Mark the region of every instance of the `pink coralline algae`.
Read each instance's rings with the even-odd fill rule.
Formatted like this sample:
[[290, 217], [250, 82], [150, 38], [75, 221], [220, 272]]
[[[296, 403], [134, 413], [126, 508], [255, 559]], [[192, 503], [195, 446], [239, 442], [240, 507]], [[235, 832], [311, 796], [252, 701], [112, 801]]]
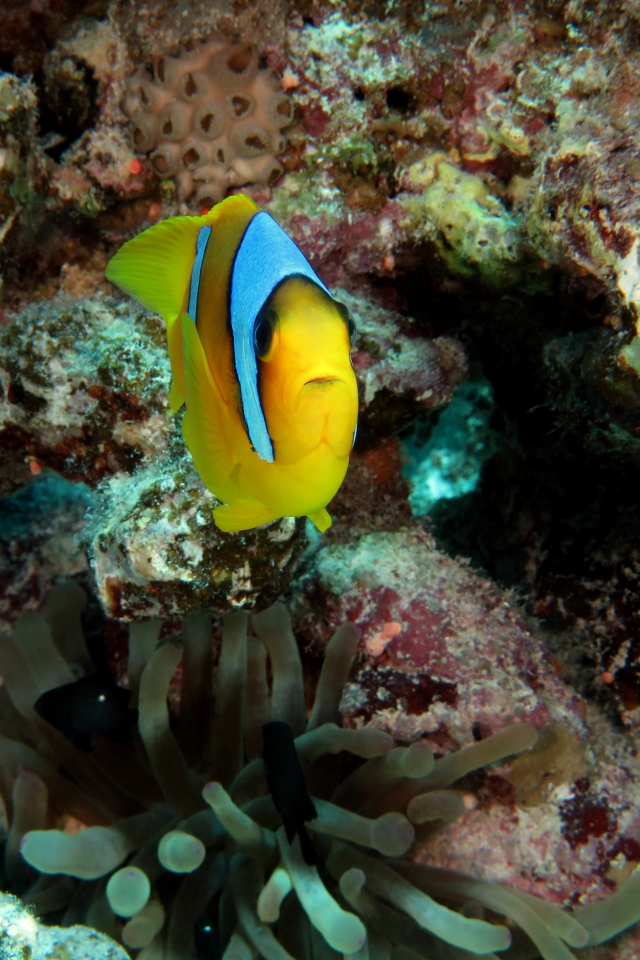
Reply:
[[[517, 760], [458, 787], [469, 806], [466, 815], [416, 852], [417, 860], [461, 871], [471, 863], [478, 874], [561, 903], [584, 904], [609, 894], [640, 862], [640, 768], [633, 746], [567, 684], [536, 633], [495, 587], [462, 564], [441, 555], [425, 533], [407, 532], [364, 535], [350, 545], [323, 545], [315, 560], [317, 575], [295, 589], [297, 615], [312, 647], [324, 642], [311, 613], [320, 602], [329, 626], [348, 618], [362, 630], [360, 668], [346, 689], [342, 706], [346, 719], [355, 726], [371, 725], [389, 732], [402, 743], [424, 738], [439, 755], [484, 738], [504, 725], [518, 720], [533, 723], [542, 734], [527, 763]], [[633, 932], [614, 947], [598, 947], [597, 958], [632, 958], [640, 940]]]

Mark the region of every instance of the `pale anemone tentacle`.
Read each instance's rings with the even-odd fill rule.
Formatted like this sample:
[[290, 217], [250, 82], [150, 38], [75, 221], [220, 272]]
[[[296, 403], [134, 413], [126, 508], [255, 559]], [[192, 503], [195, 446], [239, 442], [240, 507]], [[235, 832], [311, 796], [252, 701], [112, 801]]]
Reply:
[[132, 949], [140, 949], [149, 945], [154, 939], [164, 925], [165, 919], [165, 909], [157, 899], [152, 899], [122, 927], [122, 940], [124, 944]]
[[360, 632], [352, 623], [344, 623], [334, 634], [325, 648], [324, 659], [317, 685], [314, 703], [306, 728], [310, 731], [329, 723], [339, 723], [340, 719], [339, 707], [344, 687], [348, 679], [349, 672], [356, 654], [360, 638]]
[[258, 637], [264, 644], [271, 660], [273, 675], [271, 699], [272, 709], [271, 719], [287, 722], [295, 737], [302, 733], [306, 725], [302, 668], [296, 641], [292, 631], [290, 614], [283, 604], [277, 603], [267, 610], [252, 617], [252, 625]]
[[215, 688], [215, 715], [211, 728], [211, 765], [222, 785], [228, 785], [243, 767], [243, 735], [244, 691], [247, 675], [247, 614], [235, 613], [223, 617], [223, 634]]
[[[207, 910], [218, 931], [221, 953], [227, 960], [338, 960], [339, 955], [365, 960], [471, 960], [479, 954], [487, 958], [567, 960], [586, 945], [598, 944], [640, 920], [640, 870], [608, 900], [570, 913], [538, 898], [495, 884], [407, 861], [403, 856], [413, 837], [412, 818], [422, 836], [463, 814], [464, 803], [454, 784], [466, 773], [529, 749], [537, 735], [531, 724], [519, 723], [436, 761], [424, 742], [398, 748], [382, 729], [342, 729], [335, 721], [339, 694], [355, 652], [355, 629], [345, 627], [334, 634], [307, 727], [294, 741], [313, 794], [317, 817], [306, 824], [321, 859], [320, 870], [303, 863], [298, 838], [289, 844], [266, 783], [264, 764], [257, 752], [260, 719], [299, 716], [304, 694], [288, 619], [278, 607], [270, 627], [277, 637], [248, 643], [246, 614], [225, 618], [215, 688], [212, 667], [213, 640], [206, 615], [193, 614], [173, 642], [158, 645], [160, 623], [132, 626], [132, 655], [137, 676], [140, 739], [125, 748], [119, 782], [104, 750], [86, 755], [36, 716], [32, 708], [39, 691], [64, 676], [58, 657], [84, 658], [78, 637], [79, 593], [69, 590], [73, 636], [64, 638], [63, 591], [50, 606], [51, 635], [37, 622], [39, 640], [22, 644], [29, 656], [44, 651], [35, 682], [28, 660], [8, 638], [0, 641], [1, 694], [0, 793], [11, 814], [8, 860], [14, 860], [18, 837], [22, 858], [41, 873], [24, 894], [41, 911], [64, 911], [64, 923], [88, 923], [117, 938], [144, 960], [186, 960], [193, 955], [193, 923]], [[182, 655], [184, 672], [183, 707], [205, 718], [196, 751], [187, 715], [173, 723], [167, 704], [168, 689]], [[87, 827], [74, 834], [45, 829], [27, 830], [26, 808], [33, 793], [33, 823], [42, 826], [53, 813], [78, 816]], [[336, 788], [334, 755], [345, 749], [365, 761]], [[267, 687], [267, 647], [279, 664], [277, 689]], [[133, 756], [154, 790], [131, 783]], [[512, 949], [501, 916], [520, 928]], [[248, 688], [257, 691], [258, 708], [245, 709]]]
[[244, 741], [245, 753], [247, 760], [262, 756], [262, 727], [271, 720], [271, 706], [267, 678], [267, 649], [261, 641], [251, 636], [248, 640], [247, 673], [244, 708], [245, 714]]
[[481, 920], [470, 919], [443, 906], [400, 876], [383, 863], [349, 848], [336, 845], [328, 862], [331, 869], [342, 873], [354, 867], [362, 871], [366, 875], [367, 885], [376, 895], [388, 901], [414, 919], [419, 925], [448, 943], [477, 954], [483, 954], [508, 949], [512, 938], [506, 927], [494, 925]]
[[433, 752], [427, 743], [417, 741], [407, 747], [396, 747], [383, 757], [374, 758], [356, 770], [341, 783], [334, 793], [332, 800], [350, 809], [357, 809], [374, 793], [386, 791], [405, 778], [416, 779], [423, 778], [430, 773], [434, 765]]
[[262, 922], [273, 923], [279, 919], [281, 903], [291, 891], [293, 887], [290, 875], [281, 863], [273, 872], [259, 894], [257, 905], [257, 913]]
[[282, 858], [297, 896], [314, 927], [319, 931], [330, 946], [336, 951], [351, 954], [359, 950], [366, 938], [366, 930], [360, 919], [354, 914], [344, 911], [326, 889], [319, 876], [316, 867], [307, 865], [302, 858], [299, 837], [295, 838], [293, 844], [289, 844], [284, 833], [284, 828], [279, 828], [277, 836]]

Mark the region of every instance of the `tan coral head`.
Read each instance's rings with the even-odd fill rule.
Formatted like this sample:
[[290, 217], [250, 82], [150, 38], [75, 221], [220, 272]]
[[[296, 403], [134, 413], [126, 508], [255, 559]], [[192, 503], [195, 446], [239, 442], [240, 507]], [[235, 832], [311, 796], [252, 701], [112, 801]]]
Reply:
[[156, 56], [150, 66], [139, 68], [128, 81], [123, 109], [131, 117], [133, 145], [136, 151], [149, 154], [152, 167], [159, 176], [175, 178], [180, 201], [195, 195], [195, 203], [208, 208], [224, 197], [228, 188], [247, 184], [270, 185], [279, 177], [283, 169], [276, 156], [284, 151], [286, 142], [281, 131], [293, 120], [293, 105], [270, 70], [261, 68], [257, 47], [248, 43], [229, 44], [227, 40], [216, 38], [196, 45], [177, 56]]

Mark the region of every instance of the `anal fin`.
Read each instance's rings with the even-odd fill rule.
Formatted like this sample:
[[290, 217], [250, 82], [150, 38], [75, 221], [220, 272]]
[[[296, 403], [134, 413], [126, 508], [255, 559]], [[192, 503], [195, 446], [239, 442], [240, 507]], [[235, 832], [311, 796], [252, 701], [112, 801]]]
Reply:
[[308, 517], [314, 524], [321, 533], [323, 533], [333, 524], [330, 516], [326, 509], [323, 508]]
[[232, 532], [251, 529], [273, 520], [277, 519], [273, 512], [265, 505], [257, 501], [239, 500], [227, 505], [217, 507], [213, 512], [214, 521], [220, 530], [224, 532]]

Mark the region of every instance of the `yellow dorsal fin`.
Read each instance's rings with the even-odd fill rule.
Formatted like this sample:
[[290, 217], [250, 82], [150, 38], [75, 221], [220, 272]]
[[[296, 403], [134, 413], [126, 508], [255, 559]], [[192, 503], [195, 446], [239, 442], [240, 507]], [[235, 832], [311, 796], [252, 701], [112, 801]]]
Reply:
[[180, 313], [190, 281], [195, 255], [196, 241], [199, 229], [212, 221], [210, 215], [197, 217], [187, 216], [172, 217], [146, 230], [124, 244], [110, 261], [105, 272], [107, 278], [147, 308], [161, 315], [169, 327]]
[[107, 278], [147, 308], [161, 315], [166, 324], [169, 353], [173, 377], [169, 398], [170, 409], [175, 413], [183, 403], [186, 395], [184, 376], [182, 327], [178, 319], [186, 306], [192, 271], [196, 253], [196, 242], [199, 230], [204, 226], [214, 226], [221, 215], [255, 213], [260, 208], [249, 198], [241, 194], [229, 197], [217, 204], [204, 216], [179, 216], [170, 218], [148, 229], [124, 244], [110, 261], [104, 274]]
[[240, 194], [224, 199], [203, 216], [180, 216], [172, 217], [149, 228], [124, 244], [110, 261], [105, 271], [105, 276], [144, 306], [161, 315], [169, 328], [181, 313], [190, 281], [196, 250], [196, 241], [199, 230], [204, 226], [214, 226], [220, 215], [246, 211], [255, 212], [260, 209], [254, 201], [244, 195]]

